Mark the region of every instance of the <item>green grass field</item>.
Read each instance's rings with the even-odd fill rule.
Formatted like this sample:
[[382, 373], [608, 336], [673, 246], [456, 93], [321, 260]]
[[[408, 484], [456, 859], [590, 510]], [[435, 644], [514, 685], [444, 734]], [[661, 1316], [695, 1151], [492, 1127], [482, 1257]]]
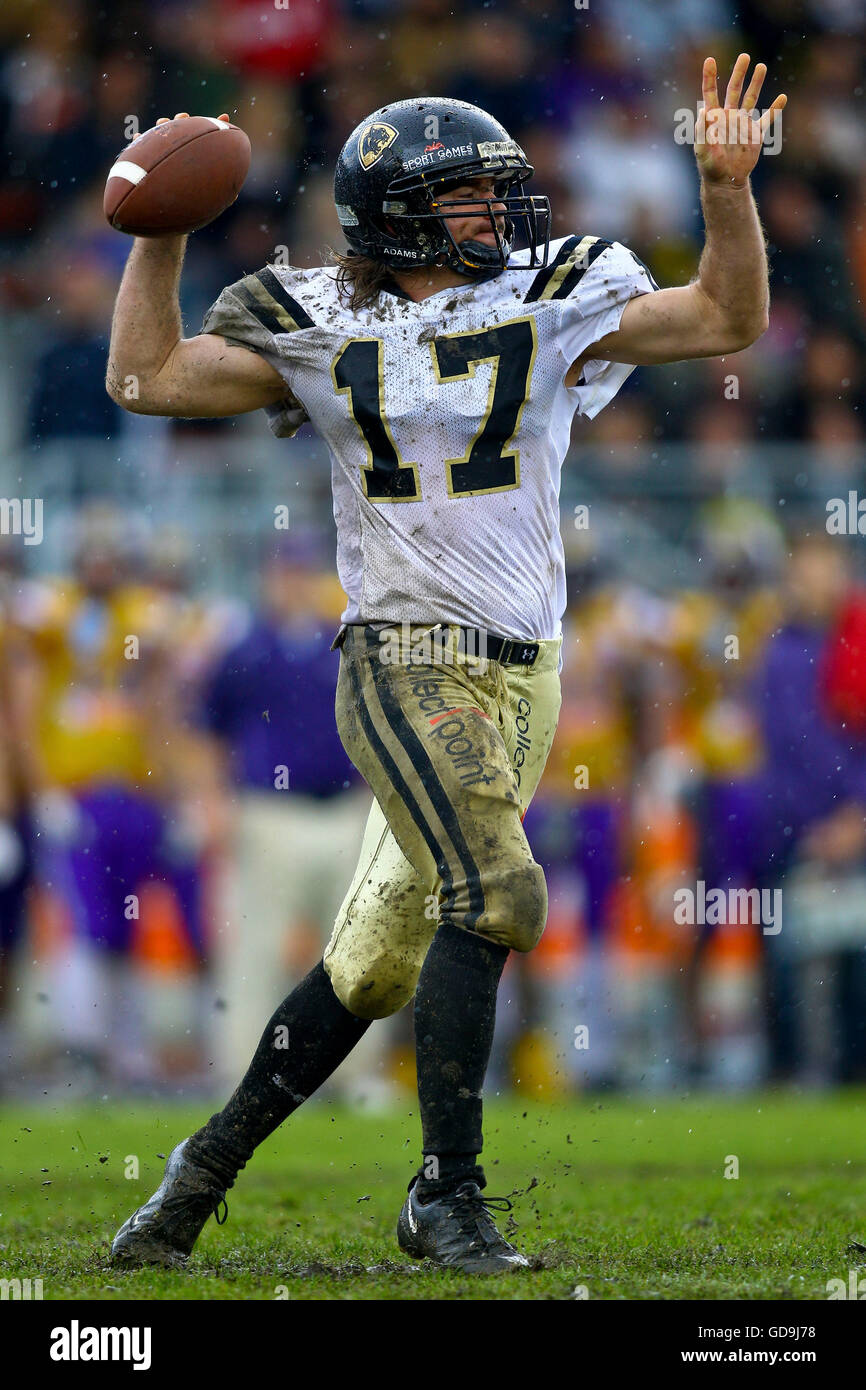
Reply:
[[[395, 1245], [394, 1224], [417, 1153], [418, 1123], [410, 1108], [379, 1117], [308, 1105], [264, 1145], [229, 1197], [229, 1223], [208, 1225], [187, 1270], [120, 1272], [109, 1264], [108, 1245], [117, 1226], [158, 1184], [169, 1148], [204, 1120], [211, 1108], [112, 1102], [86, 1108], [0, 1108], [0, 1278], [42, 1278], [44, 1299], [370, 1300], [405, 1299], [570, 1299], [581, 1285], [590, 1299], [826, 1299], [826, 1282], [866, 1263], [866, 1221], [866, 1095], [860, 1091], [835, 1096], [776, 1094], [734, 1099], [715, 1096], [572, 1102], [547, 1107], [516, 1099], [486, 1108], [488, 1195], [515, 1194], [513, 1239], [532, 1259], [533, 1269], [498, 1279], [477, 1280], [408, 1264]], [[140, 1161], [138, 1181], [123, 1176], [130, 1154]], [[731, 1154], [739, 1161], [739, 1178], [723, 1176]]]

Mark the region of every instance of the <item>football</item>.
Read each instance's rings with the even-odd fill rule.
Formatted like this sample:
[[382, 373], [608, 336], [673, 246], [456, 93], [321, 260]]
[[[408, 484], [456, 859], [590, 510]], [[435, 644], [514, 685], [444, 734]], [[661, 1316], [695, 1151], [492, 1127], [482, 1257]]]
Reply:
[[118, 156], [108, 174], [104, 196], [104, 213], [110, 225], [121, 232], [138, 236], [178, 235], [196, 231], [211, 222], [236, 200], [249, 168], [251, 150], [248, 136], [238, 127], [210, 116], [191, 116], [159, 124], [137, 136]]

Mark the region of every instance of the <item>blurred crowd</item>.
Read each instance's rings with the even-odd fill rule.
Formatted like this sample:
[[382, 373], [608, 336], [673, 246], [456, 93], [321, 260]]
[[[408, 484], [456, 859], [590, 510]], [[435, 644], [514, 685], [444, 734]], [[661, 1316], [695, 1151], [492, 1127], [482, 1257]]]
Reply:
[[580, 8], [567, 0], [345, 0], [294, 0], [284, 8], [264, 0], [120, 0], [109, 7], [77, 0], [60, 7], [6, 0], [0, 22], [0, 303], [16, 339], [17, 397], [29, 403], [9, 427], [15, 443], [44, 441], [59, 435], [117, 436], [128, 424], [100, 387], [111, 303], [129, 243], [103, 222], [102, 193], [106, 171], [129, 137], [178, 110], [229, 111], [253, 142], [252, 170], [236, 206], [190, 242], [182, 304], [190, 333], [223, 286], [277, 256], [301, 266], [319, 263], [323, 245], [342, 245], [332, 201], [333, 165], [344, 139], [359, 120], [385, 103], [418, 92], [453, 95], [490, 109], [521, 141], [537, 171], [532, 188], [551, 197], [554, 236], [589, 233], [626, 242], [646, 261], [661, 285], [685, 283], [696, 269], [702, 230], [691, 147], [676, 140], [682, 112], [696, 109], [703, 56], [712, 50], [723, 77], [740, 48], [769, 64], [762, 105], [787, 88], [783, 151], [763, 156], [754, 180], [771, 253], [774, 309], [771, 329], [756, 348], [737, 359], [737, 403], [720, 393], [718, 363], [637, 375], [618, 410], [604, 413], [593, 427], [601, 439], [672, 439], [736, 443], [746, 438], [803, 439], [851, 454], [863, 440], [864, 344], [861, 302], [866, 281], [866, 156], [861, 135], [866, 13], [857, 0], [610, 0]]
[[[769, 333], [737, 357], [636, 371], [613, 406], [573, 435], [599, 501], [629, 498], [636, 450], [679, 449], [689, 477], [681, 540], [692, 569], [651, 584], [623, 562], [623, 529], [563, 525], [569, 572], [561, 729], [526, 830], [550, 883], [550, 924], [537, 952], [509, 963], [498, 1027], [495, 1076], [544, 1094], [580, 1087], [754, 1084], [768, 1077], [827, 1082], [866, 1077], [866, 609], [856, 537], [828, 536], [822, 501], [861, 484], [866, 354], [866, 150], [862, 138], [866, 14], [859, 0], [565, 0], [300, 0], [156, 0], [52, 7], [7, 0], [0, 15], [0, 298], [6, 331], [0, 374], [0, 480], [4, 497], [62, 489], [66, 545], [0, 542], [0, 1034], [7, 1084], [220, 1086], [233, 1081], [271, 1008], [320, 953], [353, 871], [370, 794], [343, 753], [332, 720], [337, 657], [328, 650], [342, 609], [324, 478], [311, 479], [316, 524], [261, 535], [243, 592], [228, 584], [196, 514], [195, 479], [203, 460], [217, 460], [242, 514], [263, 421], [155, 422], [123, 414], [102, 388], [112, 302], [129, 245], [102, 218], [104, 173], [126, 141], [165, 113], [229, 111], [253, 142], [251, 176], [233, 209], [191, 240], [181, 292], [186, 331], [193, 334], [222, 287], [275, 257], [305, 267], [342, 242], [332, 202], [332, 165], [347, 134], [371, 110], [414, 93], [451, 94], [490, 109], [524, 146], [554, 210], [553, 236], [588, 232], [631, 245], [662, 285], [685, 283], [696, 271], [702, 231], [691, 147], [674, 139], [679, 112], [694, 109], [706, 52], [725, 70], [743, 48], [770, 67], [761, 105], [787, 90], [783, 151], [763, 156], [753, 181], [769, 245], [773, 306]], [[743, 920], [677, 922], [673, 894], [697, 886], [783, 892], [782, 930]], [[402, 1014], [361, 1054], [341, 1084], [375, 1100], [411, 1076], [410, 1029]], [[783, 516], [769, 458], [804, 457], [817, 504], [802, 527]], [[665, 483], [644, 467], [633, 531], [671, 507]], [[108, 458], [137, 506], [100, 501], [95, 460]], [[284, 448], [291, 476], [305, 488], [305, 431]], [[180, 513], [165, 509], [167, 477], [193, 479]]]
[[[621, 578], [592, 541], [567, 539], [571, 599], [565, 621], [562, 711], [554, 748], [524, 826], [550, 885], [549, 926], [536, 952], [509, 961], [496, 1052], [500, 1078], [546, 1094], [582, 1087], [756, 1084], [767, 1077], [825, 1083], [866, 1077], [866, 600], [847, 541], [820, 528], [786, 537], [768, 509], [745, 499], [721, 498], [701, 518], [704, 584], [663, 593]], [[330, 648], [345, 600], [333, 572], [331, 536], [305, 529], [263, 538], [255, 601], [191, 592], [183, 537], [170, 530], [137, 540], [126, 515], [97, 502], [78, 511], [71, 573], [29, 578], [20, 565], [24, 547], [4, 549], [0, 606], [0, 1036], [16, 1075], [51, 1085], [206, 1086], [230, 1083], [286, 988], [318, 959], [352, 876], [371, 796], [341, 747], [333, 721], [337, 658]], [[411, 1020], [403, 1015], [374, 1031], [341, 1080], [350, 1093], [380, 1099], [411, 1078]], [[679, 914], [677, 895], [781, 892], [779, 908]]]

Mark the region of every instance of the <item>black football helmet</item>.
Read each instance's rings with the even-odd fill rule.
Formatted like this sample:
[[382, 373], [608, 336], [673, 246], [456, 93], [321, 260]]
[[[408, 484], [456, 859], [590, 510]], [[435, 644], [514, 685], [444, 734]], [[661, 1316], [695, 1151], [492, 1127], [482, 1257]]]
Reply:
[[[396, 269], [406, 270], [429, 265], [447, 266], [471, 279], [489, 279], [504, 270], [515, 242], [517, 224], [531, 253], [530, 268], [546, 266], [549, 246], [550, 212], [548, 197], [523, 194], [522, 186], [535, 172], [520, 147], [494, 117], [469, 103], [443, 98], [424, 97], [395, 102], [371, 114], [350, 134], [337, 161], [334, 190], [338, 217], [351, 249]], [[449, 219], [466, 217], [466, 209], [484, 203], [497, 244], [466, 240], [458, 245], [450, 232]], [[495, 179], [492, 198], [472, 197], [442, 204], [438, 195], [481, 175]], [[504, 233], [496, 225], [496, 215], [501, 216], [504, 204]]]

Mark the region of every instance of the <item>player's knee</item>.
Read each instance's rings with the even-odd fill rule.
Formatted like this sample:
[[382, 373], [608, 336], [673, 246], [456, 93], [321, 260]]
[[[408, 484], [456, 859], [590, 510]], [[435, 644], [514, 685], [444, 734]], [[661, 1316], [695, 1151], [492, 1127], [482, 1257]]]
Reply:
[[543, 869], [533, 861], [518, 868], [500, 871], [491, 885], [485, 884], [486, 909], [477, 927], [478, 933], [499, 944], [521, 952], [528, 952], [538, 944], [546, 924], [548, 905], [547, 888]]
[[373, 1020], [387, 1017], [399, 1011], [413, 997], [417, 983], [417, 974], [399, 966], [392, 958], [384, 957], [368, 962], [364, 969], [353, 968], [352, 962], [326, 958], [325, 965], [338, 999], [349, 1012], [362, 1019]]

